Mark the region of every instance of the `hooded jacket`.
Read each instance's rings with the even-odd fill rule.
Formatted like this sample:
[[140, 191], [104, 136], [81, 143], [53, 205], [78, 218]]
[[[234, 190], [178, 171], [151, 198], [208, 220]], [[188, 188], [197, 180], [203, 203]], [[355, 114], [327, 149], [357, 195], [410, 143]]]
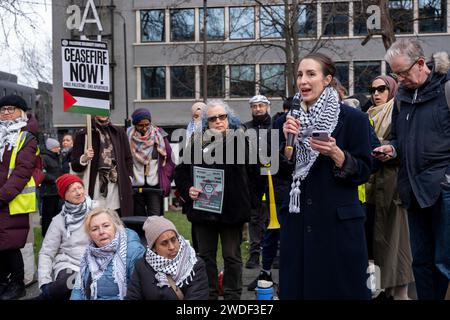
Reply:
[[[37, 139], [33, 138], [24, 145], [18, 154], [15, 167], [8, 179], [8, 175], [9, 165], [13, 149], [9, 150], [5, 150], [2, 163], [0, 161], [0, 250], [5, 250], [22, 248], [25, 244], [29, 229], [29, 219], [28, 214], [19, 214], [10, 216], [8, 204], [20, 193], [31, 178], [35, 165], [36, 159]], [[33, 116], [29, 115], [27, 125], [20, 131], [26, 131], [36, 136], [38, 131], [38, 125], [36, 120]]]

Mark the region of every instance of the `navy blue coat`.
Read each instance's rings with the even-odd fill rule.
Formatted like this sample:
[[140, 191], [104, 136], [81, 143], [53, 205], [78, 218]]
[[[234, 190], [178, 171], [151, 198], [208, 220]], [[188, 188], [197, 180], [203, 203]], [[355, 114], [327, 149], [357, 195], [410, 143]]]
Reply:
[[[289, 194], [286, 199], [280, 215], [281, 233], [280, 256], [280, 299], [370, 299], [370, 292], [366, 283], [368, 276], [367, 272], [368, 260], [364, 227], [365, 213], [358, 199], [358, 185], [367, 181], [370, 175], [372, 164], [369, 124], [367, 116], [361, 112], [345, 105], [341, 105], [338, 123], [332, 135], [341, 149], [347, 153], [344, 168], [351, 168], [344, 172], [336, 169], [330, 157], [319, 155], [306, 178], [301, 182], [300, 213], [290, 213], [288, 208]], [[281, 149], [280, 169], [285, 173], [293, 173], [294, 163], [285, 158]]]
[[397, 107], [394, 107], [392, 119], [392, 136], [391, 143], [395, 148], [401, 160], [401, 164], [398, 176], [398, 192], [403, 204], [407, 208], [411, 205], [413, 194], [422, 208], [430, 207], [435, 204], [441, 192], [440, 183], [444, 181], [444, 177], [446, 170], [450, 169], [450, 113], [445, 97], [444, 86], [445, 82], [450, 80], [450, 72], [446, 74], [435, 72], [431, 65], [432, 72], [424, 84], [416, 90], [409, 90], [401, 86], [397, 94]]

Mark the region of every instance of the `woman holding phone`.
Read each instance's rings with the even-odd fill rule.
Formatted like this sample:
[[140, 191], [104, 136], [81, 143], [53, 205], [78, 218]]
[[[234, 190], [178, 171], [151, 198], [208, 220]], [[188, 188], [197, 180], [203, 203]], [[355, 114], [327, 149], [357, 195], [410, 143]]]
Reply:
[[[324, 54], [312, 53], [303, 58], [298, 67], [297, 84], [302, 100], [298, 120], [289, 114], [283, 126], [284, 138], [293, 133], [295, 137], [293, 147], [285, 146], [282, 141], [280, 152], [280, 166], [281, 174], [291, 174], [293, 179], [289, 196], [280, 214], [281, 231], [280, 260], [280, 299], [370, 299], [370, 292], [367, 283], [368, 277], [367, 270], [368, 262], [364, 228], [365, 213], [358, 200], [358, 185], [367, 181], [370, 175], [372, 163], [369, 129], [370, 124], [366, 115], [355, 109], [340, 103], [338, 93], [331, 85], [336, 69], [334, 62]], [[320, 140], [311, 136], [313, 131], [327, 131], [330, 138]]]
[[[380, 168], [370, 179], [366, 186], [367, 204], [368, 214], [374, 214], [373, 239], [373, 254], [374, 262], [381, 270], [381, 288], [385, 289], [385, 295], [396, 300], [408, 300], [408, 284], [414, 281], [412, 270], [412, 258], [409, 240], [409, 231], [406, 210], [400, 206], [400, 202], [397, 190], [397, 175], [399, 167], [398, 159], [380, 163]], [[389, 144], [389, 138], [391, 130], [391, 120], [395, 97], [398, 87], [396, 82], [391, 76], [378, 76], [373, 80], [369, 89], [373, 105], [367, 111], [374, 124], [375, 131], [382, 145]]]

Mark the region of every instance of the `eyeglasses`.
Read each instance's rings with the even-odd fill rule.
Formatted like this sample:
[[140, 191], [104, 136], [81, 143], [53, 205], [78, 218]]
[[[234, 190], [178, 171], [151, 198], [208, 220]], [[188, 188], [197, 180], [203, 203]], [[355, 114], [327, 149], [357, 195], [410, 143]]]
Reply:
[[16, 108], [15, 106], [5, 106], [0, 108], [0, 113], [3, 114], [11, 114], [15, 112]]
[[207, 118], [208, 122], [216, 122], [218, 120], [223, 121], [228, 118], [226, 117], [229, 115], [225, 114], [220, 114], [222, 115], [212, 116]]
[[410, 71], [413, 67], [421, 58], [418, 58], [418, 59], [414, 61], [415, 62], [411, 64], [406, 70], [395, 73], [392, 74], [396, 77], [400, 76], [403, 77], [403, 78], [408, 76]]
[[370, 87], [369, 89], [369, 93], [373, 95], [377, 90], [378, 93], [382, 93], [387, 89], [389, 88], [385, 85], [379, 85], [381, 86], [374, 87]]

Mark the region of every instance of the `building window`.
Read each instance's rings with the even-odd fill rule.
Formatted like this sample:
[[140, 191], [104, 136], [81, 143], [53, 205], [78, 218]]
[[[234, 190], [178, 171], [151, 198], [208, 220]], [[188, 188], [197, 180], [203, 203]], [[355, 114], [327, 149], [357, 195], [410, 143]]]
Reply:
[[398, 0], [392, 1], [389, 1], [389, 13], [392, 19], [394, 26], [394, 33], [398, 34], [413, 33], [413, 0]]
[[144, 10], [140, 12], [141, 16], [141, 42], [161, 42], [165, 41], [165, 15], [164, 10]]
[[366, 0], [364, 1], [353, 1], [353, 30], [355, 36], [362, 35], [367, 35], [367, 20], [371, 14], [366, 13], [367, 8], [371, 5], [379, 5], [379, 0]]
[[195, 98], [195, 67], [191, 66], [175, 66], [171, 68], [171, 98]]
[[285, 76], [285, 64], [264, 64], [260, 66], [260, 94], [268, 96], [276, 96], [285, 97], [286, 93]]
[[170, 13], [171, 37], [171, 41], [194, 41], [195, 37], [195, 26], [194, 22], [195, 14], [194, 9], [178, 9], [176, 10], [171, 10]]
[[326, 36], [347, 36], [349, 32], [349, 26], [348, 28], [349, 20], [349, 8], [348, 3], [322, 3], [322, 24], [323, 34]]
[[[222, 40], [225, 38], [224, 25], [224, 8], [208, 8], [207, 11], [208, 12], [207, 19], [207, 40]], [[200, 39], [203, 40], [203, 22], [204, 10], [200, 9], [199, 21]]]
[[348, 93], [349, 90], [349, 63], [347, 62], [337, 62], [335, 63], [336, 67], [336, 74], [335, 76], [346, 89]]
[[255, 95], [255, 65], [239, 65], [237, 66], [230, 66], [230, 97], [247, 97]]
[[359, 62], [354, 62], [354, 94], [358, 93], [367, 94], [368, 92], [368, 87], [370, 86], [373, 79], [381, 74], [381, 62], [377, 61], [363, 61]]
[[165, 77], [166, 79], [165, 71], [165, 67], [142, 67], [141, 70], [141, 99], [165, 99], [166, 95], [165, 91]]
[[255, 11], [254, 7], [231, 7], [229, 12], [230, 12], [229, 18], [230, 24], [230, 40], [252, 39], [255, 37], [255, 25], [254, 21], [255, 17]]
[[301, 37], [315, 37], [317, 33], [317, 6], [314, 4], [307, 5], [299, 5], [299, 18], [298, 16], [299, 35]]
[[285, 15], [284, 14], [284, 6], [260, 6], [260, 30], [261, 38], [283, 38], [284, 32]]
[[[221, 65], [211, 65], [207, 67], [207, 96], [215, 98], [223, 98], [225, 95], [225, 67]], [[200, 93], [203, 97], [203, 68], [204, 67], [200, 66]]]
[[419, 32], [427, 33], [436, 32], [446, 32], [447, 28], [446, 25], [447, 9], [446, 5], [447, 1], [445, 0], [419, 0]]

